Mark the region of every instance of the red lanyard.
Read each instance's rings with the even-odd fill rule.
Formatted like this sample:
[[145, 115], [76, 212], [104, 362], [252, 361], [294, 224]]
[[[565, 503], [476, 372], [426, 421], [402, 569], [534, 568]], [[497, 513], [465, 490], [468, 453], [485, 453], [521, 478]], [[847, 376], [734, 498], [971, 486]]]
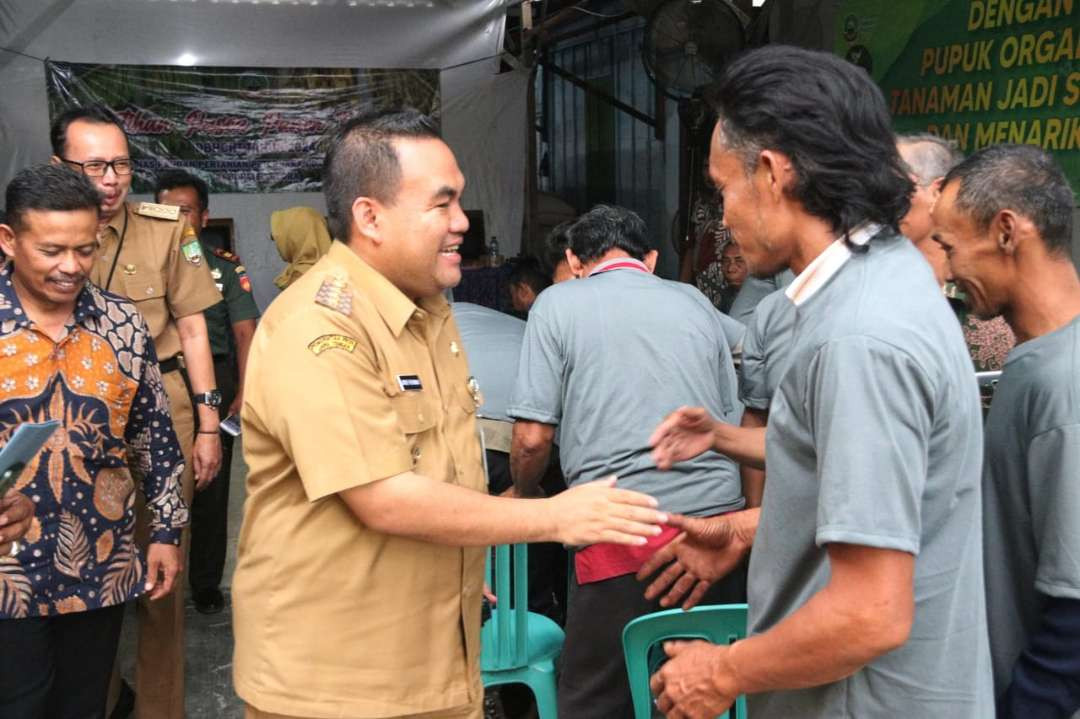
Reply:
[[604, 264], [590, 272], [589, 277], [617, 269], [632, 269], [648, 273], [650, 272], [643, 262], [632, 258], [622, 260], [612, 261], [608, 264]]

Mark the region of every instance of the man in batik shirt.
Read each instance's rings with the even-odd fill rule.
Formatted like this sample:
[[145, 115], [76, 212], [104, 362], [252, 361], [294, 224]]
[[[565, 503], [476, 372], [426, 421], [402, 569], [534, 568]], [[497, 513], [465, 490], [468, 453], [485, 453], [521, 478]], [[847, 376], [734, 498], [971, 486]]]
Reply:
[[[178, 542], [189, 514], [179, 492], [183, 460], [171, 422], [153, 344], [145, 322], [133, 305], [86, 282], [98, 250], [97, 227], [100, 198], [88, 179], [61, 166], [23, 169], [6, 190], [7, 224], [0, 224], [0, 248], [12, 260], [0, 270], [0, 447], [21, 423], [60, 420], [61, 424], [15, 485], [35, 503], [34, 517], [18, 554], [0, 561], [0, 717], [67, 717], [102, 716], [125, 603], [147, 591], [152, 599], [168, 595], [180, 568]], [[145, 564], [134, 540], [136, 489], [128, 464], [130, 459], [142, 478], [142, 493], [154, 516]]]

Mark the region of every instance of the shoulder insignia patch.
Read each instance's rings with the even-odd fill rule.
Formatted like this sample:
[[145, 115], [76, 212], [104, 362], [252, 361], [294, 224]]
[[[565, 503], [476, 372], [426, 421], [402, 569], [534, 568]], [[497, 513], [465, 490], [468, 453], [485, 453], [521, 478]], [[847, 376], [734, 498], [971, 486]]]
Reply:
[[146, 202], [141, 202], [135, 210], [135, 214], [158, 219], [175, 221], [180, 218], [180, 209], [178, 206]]
[[345, 315], [350, 315], [352, 308], [352, 291], [345, 279], [339, 276], [328, 276], [322, 283], [315, 297], [315, 302]]
[[351, 353], [355, 350], [357, 343], [356, 339], [344, 335], [336, 334], [327, 334], [319, 337], [308, 344], [308, 349], [318, 356], [327, 350], [338, 349]]
[[234, 270], [237, 275], [238, 282], [242, 290], [250, 293], [252, 292], [250, 280], [246, 271], [243, 265], [238, 265]]
[[194, 230], [189, 226], [185, 230], [181, 240], [181, 251], [185, 259], [191, 264], [196, 265], [200, 265], [203, 260], [203, 253], [200, 243]]
[[223, 248], [211, 247], [211, 252], [217, 257], [235, 264], [240, 264], [241, 262], [240, 258], [234, 253], [228, 250], [222, 249]]

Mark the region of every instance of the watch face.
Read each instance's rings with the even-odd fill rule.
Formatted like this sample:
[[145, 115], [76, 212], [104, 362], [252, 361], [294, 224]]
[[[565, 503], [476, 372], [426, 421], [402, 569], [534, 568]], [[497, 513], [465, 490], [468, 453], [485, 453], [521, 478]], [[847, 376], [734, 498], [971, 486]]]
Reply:
[[219, 407], [222, 402], [222, 393], [218, 390], [211, 390], [211, 391], [195, 395], [194, 400], [194, 404], [204, 404], [210, 407], [215, 408]]

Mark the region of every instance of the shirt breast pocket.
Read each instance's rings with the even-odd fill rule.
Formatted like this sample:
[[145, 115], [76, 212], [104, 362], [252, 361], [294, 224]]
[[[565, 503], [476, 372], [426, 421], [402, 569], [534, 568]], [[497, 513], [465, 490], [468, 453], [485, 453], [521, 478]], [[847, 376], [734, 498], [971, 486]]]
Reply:
[[390, 402], [395, 414], [398, 426], [404, 435], [411, 457], [413, 470], [417, 470], [425, 460], [431, 460], [430, 456], [435, 450], [437, 443], [432, 440], [432, 431], [437, 423], [437, 414], [425, 397], [419, 392], [403, 391], [390, 397]]
[[124, 275], [123, 285], [126, 296], [132, 301], [137, 303], [142, 301], [161, 298], [166, 294], [166, 287], [163, 277], [156, 273], [143, 273], [131, 275]]

